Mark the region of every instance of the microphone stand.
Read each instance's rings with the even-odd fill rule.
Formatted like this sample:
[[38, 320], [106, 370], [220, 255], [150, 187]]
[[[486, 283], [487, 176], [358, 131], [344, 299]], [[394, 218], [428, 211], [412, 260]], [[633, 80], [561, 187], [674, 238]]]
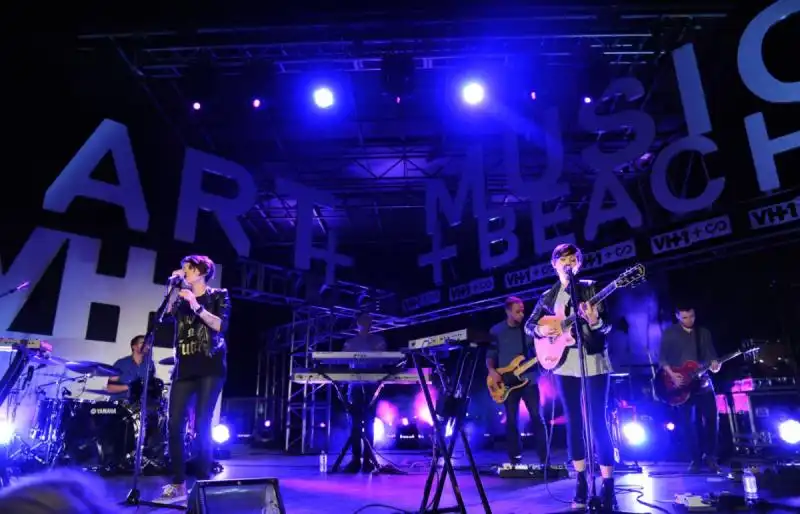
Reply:
[[[582, 326], [585, 322], [579, 313], [579, 306], [581, 302], [578, 293], [575, 276], [571, 268], [566, 268], [568, 279], [568, 291], [572, 304], [575, 317], [575, 339], [579, 358], [581, 374], [581, 404], [584, 440], [586, 451], [586, 469], [589, 488], [589, 496], [586, 509], [587, 512], [611, 512], [625, 514], [618, 510], [603, 511], [601, 499], [597, 496], [594, 451], [593, 447], [594, 435], [592, 431], [592, 403], [587, 395], [589, 390], [586, 367], [586, 359]], [[606, 406], [599, 406], [605, 410]]]
[[122, 505], [129, 506], [144, 506], [187, 511], [187, 506], [141, 500], [141, 495], [138, 485], [142, 470], [142, 456], [146, 434], [148, 413], [147, 406], [149, 381], [153, 367], [153, 352], [156, 328], [161, 325], [166, 312], [166, 308], [173, 291], [180, 286], [171, 280], [168, 285], [166, 294], [156, 312], [157, 316], [146, 336], [144, 344], [148, 351], [145, 360], [146, 372], [142, 382], [142, 393], [140, 401], [140, 419], [134, 456], [134, 465], [132, 487]]

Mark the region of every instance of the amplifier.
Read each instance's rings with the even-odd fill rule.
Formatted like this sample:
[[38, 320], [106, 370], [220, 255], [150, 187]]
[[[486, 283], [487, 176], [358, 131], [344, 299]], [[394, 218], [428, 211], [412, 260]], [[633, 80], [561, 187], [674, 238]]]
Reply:
[[203, 481], [196, 482], [189, 495], [188, 504], [188, 514], [220, 514], [224, 513], [251, 514], [285, 514], [286, 512], [279, 489], [278, 480], [273, 478], [257, 478], [253, 479], [242, 479]]
[[725, 395], [727, 400], [727, 406], [734, 412], [729, 417], [734, 447], [739, 453], [752, 453], [759, 454], [766, 450], [781, 448], [787, 446], [780, 438], [778, 426], [785, 420], [800, 420], [800, 396], [796, 389], [772, 390], [767, 389], [744, 392], [736, 392]]

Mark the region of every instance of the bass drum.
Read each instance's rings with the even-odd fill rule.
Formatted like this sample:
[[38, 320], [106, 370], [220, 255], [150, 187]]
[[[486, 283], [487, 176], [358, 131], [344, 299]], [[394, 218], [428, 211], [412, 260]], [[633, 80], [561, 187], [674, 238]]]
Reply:
[[87, 467], [112, 468], [122, 465], [135, 446], [135, 420], [130, 410], [123, 402], [111, 401], [102, 402], [87, 400], [66, 400], [63, 412], [61, 427], [64, 447], [60, 460], [72, 465]]

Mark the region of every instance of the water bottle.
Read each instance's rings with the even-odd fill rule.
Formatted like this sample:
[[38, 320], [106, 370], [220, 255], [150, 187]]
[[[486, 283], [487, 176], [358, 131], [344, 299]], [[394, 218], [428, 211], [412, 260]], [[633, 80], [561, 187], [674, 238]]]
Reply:
[[328, 462], [327, 461], [327, 455], [325, 451], [321, 451], [320, 455], [319, 456], [319, 471], [322, 473], [327, 473]]
[[744, 488], [745, 495], [745, 499], [750, 502], [758, 500], [758, 490], [757, 481], [756, 477], [750, 468], [744, 470], [742, 481]]

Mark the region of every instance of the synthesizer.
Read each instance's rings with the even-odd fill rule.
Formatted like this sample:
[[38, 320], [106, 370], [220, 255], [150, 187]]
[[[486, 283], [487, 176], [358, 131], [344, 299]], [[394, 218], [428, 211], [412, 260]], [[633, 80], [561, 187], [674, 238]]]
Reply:
[[28, 351], [44, 352], [52, 352], [52, 345], [44, 341], [36, 339], [26, 339], [8, 338], [2, 337], [0, 340], [0, 351], [10, 351], [25, 347]]
[[468, 343], [489, 343], [489, 338], [487, 332], [480, 332], [473, 329], [462, 329], [459, 330], [422, 338], [420, 338], [409, 341], [409, 349], [415, 350], [427, 348], [432, 348], [450, 345]]
[[[358, 372], [346, 372], [339, 371], [327, 373], [312, 371], [301, 370], [293, 373], [292, 379], [295, 383], [316, 384], [342, 383], [357, 384], [419, 384], [419, 378], [416, 370], [407, 370], [395, 373], [377, 372], [372, 371]], [[430, 383], [430, 371], [426, 369], [424, 373], [426, 381]]]
[[405, 355], [400, 352], [383, 351], [367, 352], [360, 352], [342, 351], [338, 352], [318, 351], [311, 354], [311, 360], [321, 364], [329, 364], [333, 365], [338, 364], [369, 364], [378, 366], [383, 365], [392, 365], [397, 364], [405, 360]]

